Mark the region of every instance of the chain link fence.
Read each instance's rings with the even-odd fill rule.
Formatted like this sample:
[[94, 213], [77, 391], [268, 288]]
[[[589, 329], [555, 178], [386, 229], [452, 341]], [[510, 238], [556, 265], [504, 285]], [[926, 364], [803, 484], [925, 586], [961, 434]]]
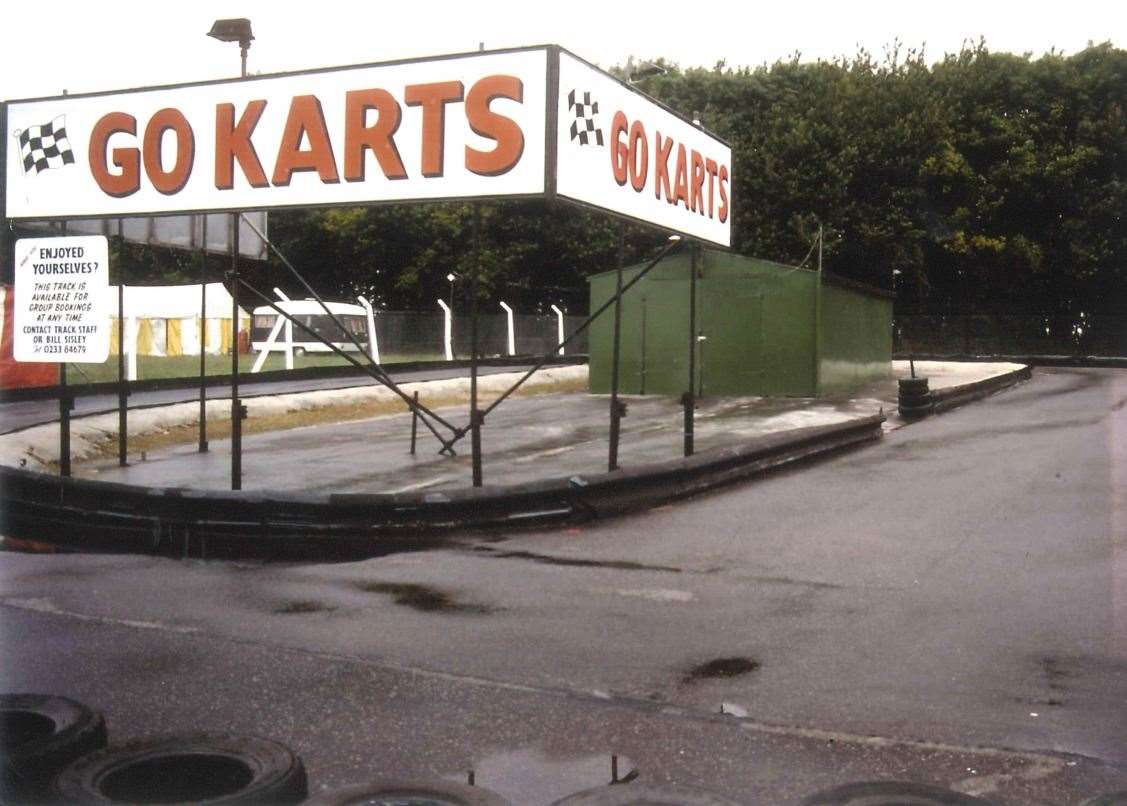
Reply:
[[[380, 353], [400, 355], [444, 355], [444, 316], [440, 312], [435, 314], [405, 311], [378, 311], [374, 317]], [[555, 350], [558, 344], [558, 321], [555, 315], [513, 315], [514, 344], [516, 355], [540, 356]], [[478, 315], [478, 340], [480, 353], [485, 356], [508, 356], [508, 329], [507, 316], [503, 314]], [[472, 338], [470, 316], [453, 317], [452, 334], [454, 358], [469, 358], [471, 350]], [[564, 348], [567, 355], [584, 354], [588, 349], [587, 331], [585, 331]], [[564, 316], [564, 338], [573, 334], [586, 318], [579, 316]]]
[[1082, 314], [1071, 316], [1015, 315], [952, 315], [948, 316], [900, 315], [895, 318], [894, 333], [894, 349], [898, 354], [943, 355], [1038, 355], [1127, 357], [1127, 315], [1101, 314]]

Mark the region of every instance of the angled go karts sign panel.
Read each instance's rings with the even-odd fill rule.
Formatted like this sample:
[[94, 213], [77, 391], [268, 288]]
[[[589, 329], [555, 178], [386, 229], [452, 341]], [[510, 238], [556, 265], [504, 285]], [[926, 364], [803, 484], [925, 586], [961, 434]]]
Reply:
[[5, 105], [4, 133], [6, 217], [16, 220], [147, 215], [431, 200], [560, 197], [724, 246], [730, 246], [731, 152], [725, 143], [632, 88], [554, 45], [120, 92], [13, 101]]

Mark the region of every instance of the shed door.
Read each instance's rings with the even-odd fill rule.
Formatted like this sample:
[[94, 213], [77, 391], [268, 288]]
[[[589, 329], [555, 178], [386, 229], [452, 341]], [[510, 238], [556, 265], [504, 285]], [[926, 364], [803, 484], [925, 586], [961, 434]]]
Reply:
[[679, 395], [688, 389], [687, 355], [689, 342], [689, 283], [687, 279], [656, 279], [650, 283], [643, 300], [642, 345], [643, 360], [639, 369], [641, 377], [641, 394]]
[[755, 280], [739, 278], [717, 278], [700, 281], [698, 288], [698, 319], [703, 340], [698, 343], [700, 375], [698, 391], [700, 395], [745, 395], [762, 393], [764, 374], [764, 341], [763, 294], [756, 291]]

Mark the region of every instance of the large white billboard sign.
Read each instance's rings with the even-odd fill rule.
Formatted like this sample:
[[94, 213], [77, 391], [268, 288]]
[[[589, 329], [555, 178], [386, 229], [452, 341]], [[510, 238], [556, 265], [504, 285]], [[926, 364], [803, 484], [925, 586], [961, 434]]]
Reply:
[[728, 146], [618, 81], [556, 47], [548, 46], [114, 93], [16, 101], [6, 104], [5, 215], [15, 220], [63, 219], [433, 200], [559, 196], [725, 246], [730, 244], [731, 160]]
[[108, 281], [108, 240], [102, 236], [73, 236], [67, 237], [20, 239], [15, 244], [15, 261], [13, 317], [13, 354], [16, 361], [88, 363], [102, 363], [109, 357], [110, 319], [103, 307]]
[[565, 52], [560, 54], [559, 71], [556, 194], [725, 246], [730, 246], [731, 150], [726, 144], [611, 77]]

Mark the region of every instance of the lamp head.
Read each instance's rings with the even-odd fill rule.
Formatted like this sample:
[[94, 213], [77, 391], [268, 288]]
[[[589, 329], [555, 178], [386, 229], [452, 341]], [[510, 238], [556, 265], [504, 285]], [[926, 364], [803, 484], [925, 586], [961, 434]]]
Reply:
[[242, 47], [247, 48], [254, 38], [250, 20], [245, 18], [217, 19], [208, 33], [208, 36], [224, 42], [239, 42]]

